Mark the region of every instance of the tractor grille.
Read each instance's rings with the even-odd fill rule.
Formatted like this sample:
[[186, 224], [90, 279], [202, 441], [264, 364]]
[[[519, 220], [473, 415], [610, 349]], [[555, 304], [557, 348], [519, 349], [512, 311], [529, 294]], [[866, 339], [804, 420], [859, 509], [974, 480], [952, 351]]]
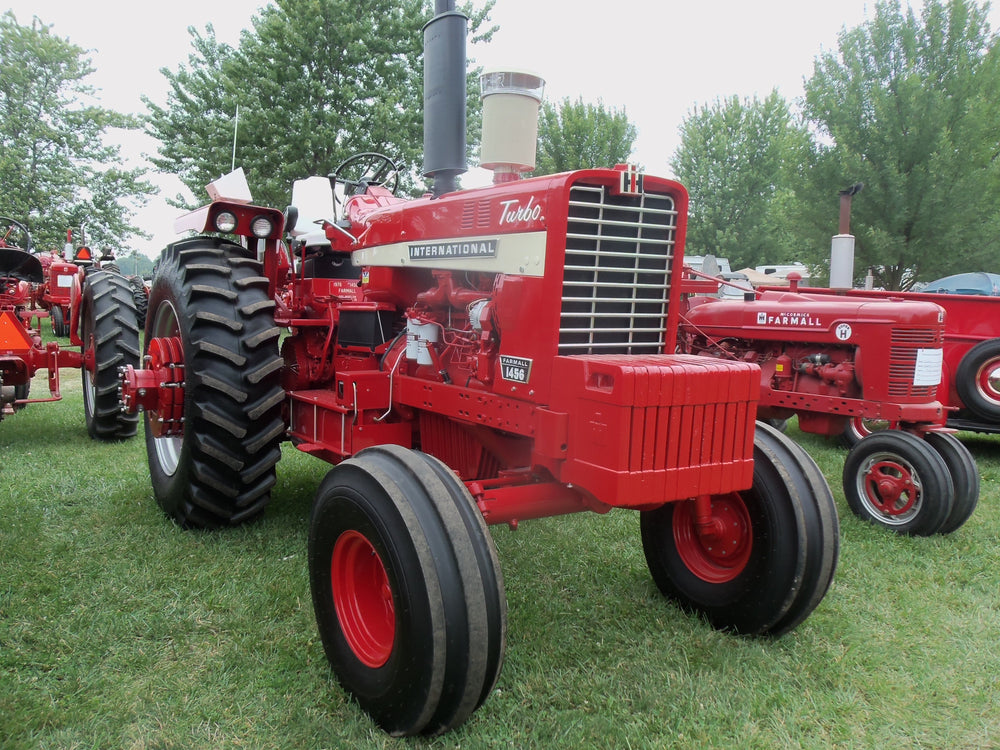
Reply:
[[570, 190], [559, 342], [559, 354], [655, 354], [664, 352], [668, 301], [674, 254], [677, 213], [672, 197], [659, 194], [613, 195], [606, 186], [576, 185]]
[[923, 328], [900, 328], [892, 330], [890, 340], [889, 397], [912, 399], [923, 398], [929, 401], [935, 399], [937, 386], [913, 386], [918, 348], [939, 348], [943, 345], [942, 330], [937, 327], [925, 327]]

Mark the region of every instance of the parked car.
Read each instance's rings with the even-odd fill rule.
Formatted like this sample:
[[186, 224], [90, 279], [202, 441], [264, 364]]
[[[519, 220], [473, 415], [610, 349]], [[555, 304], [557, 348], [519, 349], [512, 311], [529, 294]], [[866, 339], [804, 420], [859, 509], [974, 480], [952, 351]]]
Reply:
[[925, 293], [933, 293], [1000, 296], [1000, 274], [984, 272], [966, 272], [945, 277], [932, 282], [921, 290]]

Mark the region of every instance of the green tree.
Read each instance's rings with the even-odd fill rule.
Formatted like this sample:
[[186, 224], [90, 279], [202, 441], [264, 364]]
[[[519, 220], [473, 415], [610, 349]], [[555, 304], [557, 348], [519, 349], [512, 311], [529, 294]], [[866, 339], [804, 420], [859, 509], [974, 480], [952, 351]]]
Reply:
[[125, 168], [118, 145], [109, 145], [105, 140], [114, 130], [139, 128], [137, 120], [93, 104], [95, 90], [84, 81], [94, 70], [81, 48], [56, 35], [36, 17], [29, 26], [19, 25], [12, 11], [0, 15], [0, 178], [3, 212], [27, 225], [38, 248], [62, 247], [67, 229], [85, 225], [88, 240], [96, 246], [123, 247], [132, 236], [147, 236], [133, 224], [134, 209], [145, 204], [154, 187], [143, 179], [144, 170]]
[[[338, 164], [355, 152], [380, 151], [397, 161], [412, 179], [422, 165], [422, 26], [434, 15], [427, 0], [274, 0], [253, 19], [253, 29], [244, 31], [237, 49], [218, 41], [209, 25], [203, 35], [192, 28], [193, 50], [186, 64], [173, 71], [162, 69], [171, 87], [165, 107], [145, 99], [149, 111], [148, 132], [160, 141], [159, 153], [151, 159], [156, 168], [175, 173], [196, 196], [203, 196], [206, 183], [231, 170], [235, 135], [235, 163], [245, 170], [255, 201], [279, 207], [287, 203], [293, 181], [310, 175], [331, 173]], [[492, 1], [479, 10], [465, 9], [470, 19], [471, 42], [488, 41], [494, 29], [485, 27]], [[472, 72], [468, 78], [470, 132], [478, 132], [478, 80]]]
[[629, 120], [625, 111], [606, 108], [602, 100], [596, 104], [584, 103], [580, 97], [575, 102], [566, 97], [557, 105], [545, 101], [541, 106], [538, 127], [538, 147], [535, 174], [544, 175], [585, 168], [606, 167], [626, 162], [631, 155], [638, 130]]
[[690, 213], [686, 246], [692, 254], [712, 254], [729, 259], [733, 268], [798, 259], [793, 254], [788, 255], [778, 218], [780, 203], [787, 198], [784, 188], [789, 170], [800, 158], [808, 143], [804, 128], [795, 123], [787, 103], [775, 90], [764, 99], [741, 100], [735, 96], [698, 107], [686, 117], [680, 128], [681, 142], [671, 161], [671, 168], [690, 193]]
[[918, 280], [928, 280], [960, 270], [997, 270], [1000, 232], [1000, 49], [987, 21], [987, 6], [966, 0], [926, 0], [920, 18], [897, 2], [877, 2], [873, 20], [840, 34], [838, 50], [819, 55], [805, 89], [805, 114], [817, 129], [813, 160], [800, 174], [794, 214], [802, 237], [811, 239], [816, 261], [823, 260], [837, 226], [837, 190], [863, 181], [865, 191], [854, 199], [851, 228], [857, 239], [855, 268], [859, 277], [872, 267], [878, 285], [901, 290]]

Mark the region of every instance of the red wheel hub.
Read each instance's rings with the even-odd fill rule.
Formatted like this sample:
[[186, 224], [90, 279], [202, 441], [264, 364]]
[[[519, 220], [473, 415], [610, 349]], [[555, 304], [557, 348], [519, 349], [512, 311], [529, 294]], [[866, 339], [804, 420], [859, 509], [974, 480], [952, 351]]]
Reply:
[[675, 546], [681, 559], [690, 571], [699, 578], [710, 583], [723, 583], [733, 580], [743, 571], [750, 558], [753, 544], [753, 534], [749, 514], [742, 498], [737, 492], [704, 499], [691, 500], [678, 503], [673, 511], [673, 533]]
[[333, 599], [338, 619], [349, 646], [360, 661], [370, 668], [379, 668], [387, 662], [393, 648], [395, 632], [395, 613], [391, 587], [386, 570], [377, 552], [365, 536], [355, 531], [346, 531], [336, 540], [331, 559], [331, 580]]
[[149, 421], [154, 437], [175, 436], [181, 435], [183, 431], [184, 393], [184, 359], [182, 343], [180, 337], [151, 338], [145, 358], [145, 368], [138, 370], [128, 366], [121, 370], [121, 400], [123, 409], [127, 414], [143, 410], [156, 416]]
[[977, 373], [977, 380], [978, 388], [982, 395], [989, 400], [995, 403], [1000, 403], [1000, 359], [990, 359], [981, 367]]
[[901, 515], [909, 511], [916, 501], [920, 488], [910, 471], [900, 464], [889, 460], [883, 460], [874, 463], [869, 467], [863, 480], [864, 491], [869, 503], [883, 513], [892, 516]]

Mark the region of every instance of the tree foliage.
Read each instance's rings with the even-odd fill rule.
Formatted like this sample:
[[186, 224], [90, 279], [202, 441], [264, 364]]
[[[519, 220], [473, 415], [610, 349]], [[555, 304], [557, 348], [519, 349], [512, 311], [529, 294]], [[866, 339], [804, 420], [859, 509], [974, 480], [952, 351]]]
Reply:
[[690, 196], [690, 216], [686, 244], [692, 254], [712, 254], [730, 259], [732, 267], [738, 268], [776, 261], [782, 228], [774, 221], [779, 201], [787, 198], [787, 177], [792, 157], [800, 154], [806, 143], [805, 130], [794, 122], [788, 104], [775, 90], [763, 100], [751, 99], [740, 101], [736, 96], [694, 109], [681, 125], [681, 143], [670, 163], [673, 172], [688, 188]]
[[[986, 7], [969, 0], [926, 0], [920, 18], [897, 2], [878, 2], [873, 20], [841, 34], [838, 51], [825, 53], [816, 60], [814, 74], [806, 83], [805, 113], [818, 131], [813, 167], [804, 174], [802, 198], [820, 204], [819, 196], [828, 196], [828, 227], [835, 226], [837, 190], [857, 181], [865, 184], [864, 192], [853, 201], [852, 230], [857, 239], [856, 268], [859, 276], [872, 267], [877, 284], [899, 290], [918, 280], [928, 280], [960, 270], [993, 270], [1000, 245], [997, 216], [1000, 209], [1000, 96], [1000, 48], [988, 24]], [[815, 212], [806, 224], [817, 225]]]
[[626, 162], [630, 157], [638, 130], [629, 120], [625, 111], [606, 108], [601, 100], [597, 104], [585, 103], [579, 97], [575, 102], [566, 97], [557, 105], [544, 101], [540, 108], [538, 130], [538, 147], [535, 174], [544, 175], [585, 168], [607, 167]]
[[1000, 127], [1000, 44], [988, 25], [986, 7], [970, 0], [925, 0], [920, 17], [896, 0], [882, 0], [869, 21], [840, 33], [838, 48], [820, 55], [806, 84], [801, 114], [811, 136], [805, 143], [796, 127], [782, 128], [780, 107], [771, 127], [764, 127], [765, 104], [740, 105], [734, 100], [693, 113], [682, 126], [682, 144], [672, 164], [693, 195], [688, 247], [727, 254], [748, 265], [744, 252], [765, 252], [767, 262], [806, 261], [819, 270], [828, 264], [831, 235], [838, 233], [839, 191], [860, 182], [866, 186], [852, 201], [851, 231], [856, 237], [856, 275], [860, 279], [870, 267], [878, 285], [893, 289], [965, 270], [1000, 270]]
[[94, 70], [83, 49], [51, 33], [51, 27], [34, 18], [30, 26], [19, 25], [12, 11], [0, 15], [0, 186], [0, 212], [23, 222], [32, 233], [36, 248], [62, 247], [67, 230], [85, 225], [90, 244], [121, 249], [135, 235], [145, 236], [131, 221], [135, 208], [144, 204], [153, 187], [143, 180], [144, 170], [124, 167], [118, 146], [107, 142], [112, 130], [139, 128], [135, 119], [94, 105], [94, 90], [84, 81]]
[[[232, 169], [235, 136], [235, 164], [245, 170], [256, 202], [279, 206], [287, 204], [294, 179], [331, 173], [338, 164], [354, 153], [373, 150], [390, 156], [412, 175], [420, 169], [422, 150], [422, 27], [434, 14], [426, 0], [274, 0], [253, 18], [252, 29], [244, 31], [237, 49], [218, 41], [209, 25], [202, 34], [192, 28], [193, 52], [176, 71], [162, 69], [170, 88], [165, 107], [145, 99], [149, 111], [148, 132], [160, 141], [159, 153], [151, 159], [158, 169], [177, 174], [195, 196], [203, 196], [204, 185]], [[488, 40], [494, 29], [485, 27], [492, 1], [479, 11], [467, 10], [472, 41]], [[469, 74], [469, 129], [477, 133], [478, 80]]]

